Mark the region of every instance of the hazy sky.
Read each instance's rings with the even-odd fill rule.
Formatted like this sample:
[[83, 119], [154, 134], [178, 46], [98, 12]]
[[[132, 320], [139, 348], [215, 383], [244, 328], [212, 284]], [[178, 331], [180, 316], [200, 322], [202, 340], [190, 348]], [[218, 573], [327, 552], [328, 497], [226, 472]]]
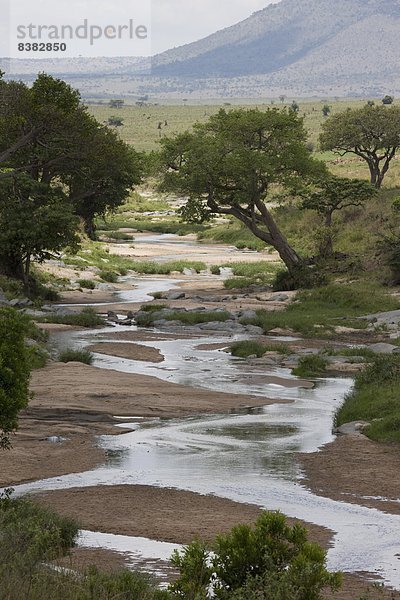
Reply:
[[[73, 40], [63, 37], [68, 47], [63, 56], [140, 56], [154, 54], [197, 40], [249, 17], [254, 12], [280, 0], [0, 0], [0, 56], [12, 56], [16, 58], [50, 58], [47, 54], [37, 55], [33, 50], [28, 52], [21, 42], [50, 41], [54, 42], [55, 38], [38, 37], [35, 32], [27, 37], [26, 33], [31, 23], [36, 27], [65, 26], [76, 28], [85, 20], [92, 25], [101, 27], [105, 30], [109, 26], [118, 26], [129, 22], [150, 27], [151, 33], [145, 40], [123, 34], [122, 39], [109, 39], [103, 34], [92, 43], [75, 35]], [[23, 26], [24, 33], [20, 35], [20, 26]], [[19, 44], [24, 47], [20, 50]]]
[[280, 0], [152, 0], [152, 13], [153, 25], [152, 44], [154, 53], [197, 40], [225, 27], [229, 26], [246, 18], [254, 12], [263, 8], [269, 4], [275, 3]]

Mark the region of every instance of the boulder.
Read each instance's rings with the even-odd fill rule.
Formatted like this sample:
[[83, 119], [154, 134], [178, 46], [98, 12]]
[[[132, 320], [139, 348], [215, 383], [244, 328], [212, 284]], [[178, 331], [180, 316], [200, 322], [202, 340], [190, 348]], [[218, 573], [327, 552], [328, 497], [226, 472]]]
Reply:
[[255, 310], [252, 310], [248, 309], [250, 310], [245, 310], [240, 312], [239, 314], [239, 318], [243, 320], [252, 320], [257, 318], [257, 314]]
[[167, 299], [172, 301], [176, 300], [185, 299], [186, 295], [184, 292], [173, 292], [169, 294], [168, 293]]
[[291, 298], [286, 294], [275, 294], [267, 299], [265, 300], [268, 302], [285, 302], [289, 300]]
[[397, 351], [397, 353], [400, 349], [399, 347], [391, 344], [385, 343], [379, 343], [375, 344], [369, 345], [369, 349], [378, 354], [388, 354], [393, 353]]

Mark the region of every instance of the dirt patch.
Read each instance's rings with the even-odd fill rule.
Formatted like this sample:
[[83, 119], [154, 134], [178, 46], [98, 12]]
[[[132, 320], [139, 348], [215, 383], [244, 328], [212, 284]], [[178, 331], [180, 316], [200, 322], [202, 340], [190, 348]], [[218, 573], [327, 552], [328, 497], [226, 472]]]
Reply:
[[[13, 448], [9, 451], [0, 453], [0, 486], [7, 487], [30, 481], [53, 477], [71, 473], [76, 473], [92, 469], [105, 461], [105, 455], [103, 451], [95, 446], [95, 433], [110, 433], [110, 426], [97, 425], [94, 429], [89, 431], [86, 426], [70, 423], [59, 423], [51, 420], [31, 419], [24, 417], [20, 422], [20, 428], [18, 432], [12, 439]], [[50, 442], [47, 438], [59, 436], [66, 440], [61, 442]]]
[[162, 363], [165, 359], [158, 349], [137, 344], [104, 342], [91, 345], [87, 349], [92, 352], [99, 353], [131, 360], [135, 360], [156, 363]]
[[195, 349], [201, 351], [212, 351], [228, 349], [229, 347], [229, 343], [216, 343], [214, 344], [203, 344], [196, 347]]
[[95, 566], [103, 572], [112, 573], [118, 572], [122, 569], [129, 569], [129, 555], [99, 548], [84, 548], [76, 547], [71, 550], [70, 554], [62, 559], [57, 560], [55, 564], [60, 567], [74, 570], [83, 573], [91, 566]]
[[[298, 456], [305, 473], [304, 483], [313, 490], [316, 494], [338, 500], [376, 508], [382, 511], [400, 515], [400, 479], [396, 476], [400, 468], [400, 446], [379, 444], [359, 434], [344, 436], [340, 436], [332, 443], [325, 446], [320, 452], [312, 454], [302, 454]], [[389, 501], [379, 500], [380, 497]]]
[[324, 591], [323, 596], [324, 600], [396, 600], [400, 599], [400, 593], [386, 588], [378, 587], [368, 581], [368, 574], [362, 575], [356, 575], [345, 574], [342, 588], [338, 593], [333, 593], [329, 591]]
[[102, 369], [77, 363], [55, 363], [33, 373], [31, 389], [35, 393], [30, 407], [34, 408], [69, 411], [83, 411], [119, 416], [159, 417], [163, 418], [178, 417], [207, 413], [216, 414], [251, 406], [261, 406], [276, 403], [276, 401], [261, 397], [228, 394], [193, 388], [171, 383], [143, 375], [127, 374], [111, 370]]
[[[146, 486], [135, 486], [124, 485], [111, 487], [103, 486], [79, 489], [60, 490], [34, 495], [36, 499], [60, 513], [78, 519], [83, 528], [102, 532], [127, 535], [180, 544], [187, 544], [197, 537], [212, 542], [218, 533], [228, 532], [231, 528], [240, 523], [252, 523], [260, 516], [261, 509], [257, 506], [239, 503], [213, 496], [205, 496], [190, 492]], [[330, 545], [332, 533], [324, 528], [307, 524], [311, 539], [326, 547]]]
[[[227, 533], [234, 526], [240, 523], [252, 523], [259, 517], [261, 510], [258, 506], [237, 503], [226, 499], [170, 489], [155, 488], [146, 486], [115, 486], [53, 491], [34, 496], [42, 503], [67, 516], [78, 518], [85, 528], [103, 532], [136, 536], [179, 544], [188, 544], [196, 537], [212, 542], [218, 533]], [[378, 590], [361, 576], [345, 574], [342, 590], [336, 594], [325, 592], [323, 596], [325, 600], [359, 600], [363, 595], [370, 600], [398, 600], [400, 594], [389, 590]], [[88, 550], [76, 549], [72, 559], [82, 557], [84, 567], [92, 563], [100, 568], [104, 566], [109, 570], [124, 564], [127, 556], [110, 556], [110, 564], [107, 565], [108, 552], [96, 549]], [[332, 532], [324, 528], [292, 519], [287, 519], [291, 525], [299, 523], [307, 528], [310, 540], [328, 548], [332, 540]]]

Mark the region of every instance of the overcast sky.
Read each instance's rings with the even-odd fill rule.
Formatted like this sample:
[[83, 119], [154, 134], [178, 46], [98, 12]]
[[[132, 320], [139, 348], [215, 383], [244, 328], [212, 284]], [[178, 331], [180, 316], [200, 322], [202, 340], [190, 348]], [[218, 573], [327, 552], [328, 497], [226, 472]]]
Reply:
[[[122, 41], [106, 39], [104, 35], [93, 44], [75, 37], [73, 42], [67, 39], [67, 50], [63, 56], [141, 56], [155, 54], [171, 48], [195, 41], [249, 17], [254, 12], [280, 0], [0, 0], [0, 56], [12, 56], [20, 58], [30, 58], [39, 56], [33, 53], [29, 55], [24, 47], [22, 55], [18, 45], [22, 38], [26, 42], [38, 40], [37, 35], [21, 38], [17, 33], [21, 24], [25, 32], [29, 24], [49, 26], [54, 25], [58, 27], [65, 25], [76, 28], [85, 20], [90, 24], [105, 27], [109, 25], [116, 26], [130, 22], [136, 25], [145, 25], [151, 28], [151, 34], [145, 40], [141, 39], [123, 37]], [[54, 41], [55, 38], [48, 40], [40, 36], [39, 41]]]
[[152, 40], [153, 52], [157, 53], [164, 50], [200, 39], [218, 30], [236, 23], [250, 16], [253, 12], [261, 9], [270, 4], [275, 3], [280, 0], [152, 0], [152, 13], [153, 27]]

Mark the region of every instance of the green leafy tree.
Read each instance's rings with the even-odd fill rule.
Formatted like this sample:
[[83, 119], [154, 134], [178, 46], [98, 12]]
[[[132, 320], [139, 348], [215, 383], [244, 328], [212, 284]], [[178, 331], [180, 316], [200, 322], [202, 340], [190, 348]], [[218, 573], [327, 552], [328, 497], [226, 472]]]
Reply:
[[62, 180], [68, 187], [70, 200], [74, 207], [77, 215], [83, 220], [85, 231], [91, 238], [95, 239], [95, 228], [94, 221], [96, 216], [102, 216], [122, 205], [129, 196], [135, 186], [141, 182], [145, 167], [145, 161], [144, 157], [118, 138], [117, 134], [106, 127], [99, 125], [96, 120], [84, 114], [75, 127], [76, 131], [76, 145], [82, 149], [75, 161], [75, 168], [68, 168], [62, 176]]
[[0, 219], [2, 225], [0, 229], [0, 272], [7, 276], [19, 279], [24, 282], [27, 292], [31, 288], [30, 271], [32, 259], [41, 262], [49, 258], [67, 246], [76, 246], [77, 242], [76, 230], [79, 222], [69, 201], [64, 192], [61, 188], [37, 182], [25, 175], [20, 175], [12, 180], [3, 181], [0, 187]]
[[389, 95], [386, 95], [382, 100], [383, 105], [392, 105], [394, 101], [394, 97]]
[[325, 104], [322, 109], [322, 112], [324, 117], [328, 117], [331, 112], [331, 109], [329, 105]]
[[122, 127], [124, 124], [124, 120], [122, 117], [116, 116], [115, 115], [110, 117], [109, 118], [107, 122], [109, 126], [116, 127]]
[[[84, 220], [88, 234], [92, 231], [93, 218], [120, 205], [129, 194], [133, 184], [140, 181], [140, 162], [137, 154], [106, 127], [97, 123], [82, 104], [79, 93], [61, 80], [41, 73], [30, 89], [22, 83], [0, 81], [0, 184], [0, 218], [9, 225], [0, 235], [0, 271], [23, 280], [28, 285], [31, 258], [42, 260], [63, 247], [75, 243], [74, 230], [78, 228], [78, 222], [74, 217], [73, 212]], [[25, 210], [25, 222], [21, 221]]]
[[205, 124], [196, 124], [193, 131], [162, 140], [162, 159], [166, 169], [161, 188], [187, 196], [188, 200], [183, 212], [186, 219], [204, 220], [213, 215], [224, 215], [237, 218], [258, 238], [275, 248], [291, 273], [303, 265], [303, 261], [287, 240], [278, 226], [268, 204], [280, 191], [293, 189], [308, 177], [322, 176], [326, 167], [311, 157], [306, 147], [306, 133], [301, 119], [292, 111], [270, 109], [265, 112], [257, 110], [235, 110], [228, 112], [221, 110]]
[[387, 108], [383, 106], [368, 106], [358, 109], [349, 109], [342, 113], [334, 115], [324, 123], [322, 133], [320, 137], [321, 150], [332, 150], [342, 156], [349, 154], [355, 154], [367, 162], [370, 172], [371, 182], [375, 187], [380, 188], [392, 161], [400, 147], [400, 107], [394, 106]]
[[26, 323], [22, 317], [15, 310], [3, 307], [0, 311], [0, 448], [10, 448], [10, 434], [17, 429], [19, 412], [27, 407], [30, 396], [29, 392], [30, 362], [29, 351], [25, 343]]
[[329, 258], [334, 256], [333, 242], [335, 233], [333, 219], [334, 213], [350, 207], [358, 207], [363, 205], [370, 200], [376, 195], [376, 189], [368, 183], [364, 181], [331, 176], [322, 180], [311, 189], [303, 193], [302, 208], [316, 211], [323, 219], [323, 225], [319, 251], [320, 256], [324, 258]]
[[318, 546], [307, 541], [306, 530], [298, 525], [290, 527], [282, 514], [264, 512], [253, 527], [248, 525], [238, 525], [229, 534], [218, 536], [214, 545], [209, 549], [199, 542], [195, 542], [184, 549], [183, 553], [175, 552], [172, 559], [174, 566], [178, 568], [180, 575], [176, 583], [169, 587], [173, 597], [188, 600], [208, 600], [213, 593], [216, 600], [259, 600], [320, 600], [322, 590], [328, 587], [335, 591], [341, 586], [341, 575], [329, 573], [326, 568], [326, 553]]

